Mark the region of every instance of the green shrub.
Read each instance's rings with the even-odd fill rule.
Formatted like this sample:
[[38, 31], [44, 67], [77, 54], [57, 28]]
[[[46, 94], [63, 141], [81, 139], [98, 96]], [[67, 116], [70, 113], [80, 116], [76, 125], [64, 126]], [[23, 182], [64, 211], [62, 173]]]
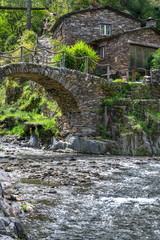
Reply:
[[20, 41], [21, 44], [26, 43], [31, 43], [36, 44], [36, 33], [30, 30], [27, 30], [23, 32], [23, 36], [21, 40]]
[[81, 9], [82, 8], [84, 9], [89, 8], [92, 4], [96, 5], [94, 4], [99, 5], [97, 3], [100, 1], [92, 0], [71, 0], [70, 2], [72, 10], [75, 11], [77, 11]]
[[122, 84], [123, 80], [121, 79], [116, 79], [113, 81], [111, 82], [121, 82]]
[[156, 51], [155, 52], [153, 55], [153, 59], [152, 62], [154, 67], [156, 67], [160, 65], [160, 48]]
[[103, 124], [101, 123], [100, 122], [99, 129], [99, 130], [101, 134], [102, 139], [106, 139], [107, 134], [106, 136], [106, 130]]
[[[18, 45], [15, 46], [15, 48], [18, 48], [20, 46], [24, 46], [25, 48], [24, 47], [23, 49], [23, 53], [24, 55], [30, 53], [31, 55], [31, 52], [25, 49], [26, 48], [31, 50], [34, 50], [34, 47], [36, 43], [36, 34], [32, 31], [27, 30], [23, 33], [23, 37], [18, 41]], [[14, 57], [20, 57], [21, 55], [21, 49], [20, 49], [14, 53], [13, 56]], [[29, 56], [25, 56], [23, 60], [26, 62], [28, 62], [29, 58]], [[20, 58], [16, 59], [14, 59], [13, 62], [19, 62], [20, 60]]]
[[61, 50], [63, 45], [62, 42], [62, 37], [58, 37], [57, 39], [52, 39], [50, 42], [50, 43], [52, 47], [52, 51], [56, 52]]
[[10, 51], [14, 49], [15, 47], [16, 42], [17, 44], [17, 37], [14, 35], [10, 35], [12, 36], [9, 36], [5, 42], [5, 49], [6, 51]]
[[[69, 54], [75, 57], [83, 57], [87, 56], [93, 60], [93, 61], [97, 62], [99, 58], [96, 52], [88, 45], [85, 42], [81, 41], [77, 41], [74, 45], [70, 46], [63, 45], [61, 49], [59, 50], [68, 52]], [[85, 59], [79, 60], [80, 59], [75, 59], [72, 57], [66, 54], [65, 55], [65, 67], [68, 68], [81, 71], [84, 72], [85, 66]], [[92, 62], [89, 59], [88, 66], [88, 70], [91, 71], [94, 69], [96, 64]], [[62, 61], [62, 54], [57, 54], [53, 59], [54, 62], [61, 61]], [[54, 65], [58, 66], [59, 64], [57, 63]]]

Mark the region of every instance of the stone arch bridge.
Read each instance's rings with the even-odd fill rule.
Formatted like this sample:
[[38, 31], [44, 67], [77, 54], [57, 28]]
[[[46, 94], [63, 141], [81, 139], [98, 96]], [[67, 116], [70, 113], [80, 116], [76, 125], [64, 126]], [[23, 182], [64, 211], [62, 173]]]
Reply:
[[39, 84], [47, 91], [48, 91], [53, 98], [58, 104], [62, 112], [61, 131], [64, 136], [68, 134], [83, 136], [94, 136], [99, 135], [99, 125], [102, 120], [101, 105], [103, 97], [104, 98], [101, 86], [103, 79], [95, 76], [77, 71], [64, 68], [52, 67], [47, 65], [28, 63], [18, 63], [14, 64], [10, 64], [0, 67], [0, 78], [6, 77], [21, 78], [34, 81]]

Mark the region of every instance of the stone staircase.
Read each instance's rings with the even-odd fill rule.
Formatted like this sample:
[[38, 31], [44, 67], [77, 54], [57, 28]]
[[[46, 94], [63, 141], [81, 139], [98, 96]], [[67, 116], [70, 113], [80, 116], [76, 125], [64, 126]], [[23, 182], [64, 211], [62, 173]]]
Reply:
[[[48, 61], [46, 62], [50, 62], [53, 55], [52, 54], [52, 53], [47, 52], [50, 51], [52, 51], [52, 48], [50, 42], [51, 39], [46, 37], [39, 37], [38, 39], [38, 43], [36, 49], [36, 50], [40, 49], [44, 49], [45, 47], [45, 49], [49, 51], [46, 51], [45, 52], [45, 62]], [[42, 61], [42, 52], [38, 52], [36, 56], [37, 63], [41, 63]]]

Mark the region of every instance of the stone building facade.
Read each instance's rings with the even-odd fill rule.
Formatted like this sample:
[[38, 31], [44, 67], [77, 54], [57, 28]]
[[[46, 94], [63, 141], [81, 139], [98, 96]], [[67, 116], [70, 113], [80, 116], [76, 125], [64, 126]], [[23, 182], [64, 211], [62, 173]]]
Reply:
[[143, 27], [145, 28], [141, 28], [125, 32], [125, 33], [114, 35], [116, 36], [109, 37], [105, 39], [100, 39], [96, 41], [93, 42], [93, 45], [96, 50], [101, 54], [101, 63], [108, 63], [115, 68], [120, 70], [131, 69], [145, 68], [149, 56], [160, 47], [160, 31], [153, 27]]
[[100, 38], [104, 38], [107, 36], [113, 35], [127, 31], [132, 29], [139, 28], [141, 25], [142, 21], [129, 14], [120, 11], [108, 6], [104, 6], [106, 7], [91, 8], [75, 12], [72, 12], [60, 17], [51, 29], [52, 34], [53, 38], [58, 38], [59, 36], [62, 38], [62, 42], [68, 45], [72, 45], [77, 40], [83, 40], [88, 43], [92, 42], [92, 41]]
[[76, 40], [83, 40], [92, 46], [97, 52], [101, 56], [100, 63], [113, 65], [111, 66], [117, 69], [122, 70], [130, 68], [133, 69], [144, 68], [146, 64], [147, 60], [151, 53], [152, 53], [160, 47], [160, 31], [156, 27], [156, 22], [154, 19], [150, 18], [146, 20], [144, 25], [144, 21], [140, 20], [129, 14], [120, 11], [108, 6], [103, 7], [95, 8], [90, 8], [83, 10], [69, 13], [59, 18], [52, 28], [51, 30], [53, 38], [58, 39], [56, 38], [61, 37], [63, 43], [69, 45], [74, 44]]

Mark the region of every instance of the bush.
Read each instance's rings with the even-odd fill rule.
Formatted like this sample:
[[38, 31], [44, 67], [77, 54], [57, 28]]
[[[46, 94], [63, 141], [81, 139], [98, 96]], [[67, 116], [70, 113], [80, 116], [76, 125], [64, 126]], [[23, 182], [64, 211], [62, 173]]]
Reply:
[[[18, 41], [20, 43], [14, 48], [18, 48], [19, 46], [23, 46], [27, 48], [28, 49], [34, 50], [34, 47], [36, 43], [36, 34], [32, 31], [27, 30], [23, 33], [23, 37]], [[21, 55], [21, 49], [20, 49], [14, 53], [13, 56], [14, 57], [20, 57]], [[23, 51], [24, 56], [25, 54], [32, 53], [24, 48]], [[28, 62], [29, 58], [29, 56], [25, 56], [24, 59], [25, 62]], [[12, 60], [15, 62], [19, 62], [20, 60], [20, 58], [19, 58]]]
[[[99, 58], [96, 52], [88, 45], [85, 42], [81, 41], [77, 41], [74, 45], [70, 46], [63, 45], [61, 49], [59, 50], [68, 52], [69, 54], [75, 57], [83, 57], [87, 56], [94, 61], [97, 62]], [[66, 54], [65, 55], [65, 67], [68, 68], [81, 71], [84, 72], [85, 66], [85, 59], [79, 60], [80, 59], [75, 59], [72, 57]], [[88, 71], [92, 71], [95, 67], [96, 64], [92, 62], [89, 59], [88, 66]], [[62, 61], [62, 54], [57, 54], [53, 59], [54, 62], [61, 61]], [[55, 65], [57, 66], [60, 64], [56, 63]]]
[[75, 11], [80, 10], [82, 7], [84, 9], [89, 7], [92, 1], [90, 0], [71, 0], [70, 5], [71, 3], [72, 10]]
[[152, 62], [154, 67], [156, 67], [160, 65], [160, 49], [159, 49], [156, 51], [155, 52], [153, 55], [153, 59]]
[[36, 33], [34, 33], [34, 32], [30, 30], [25, 30], [27, 31], [24, 31], [22, 39], [20, 41], [21, 44], [25, 43], [29, 43], [27, 44], [31, 43], [36, 44]]
[[9, 36], [5, 42], [5, 49], [6, 51], [10, 51], [14, 49], [15, 45], [17, 42], [17, 37], [14, 35], [10, 35], [12, 36]]
[[153, 61], [154, 57], [152, 53], [148, 58], [146, 63], [144, 67], [149, 70], [153, 67]]

